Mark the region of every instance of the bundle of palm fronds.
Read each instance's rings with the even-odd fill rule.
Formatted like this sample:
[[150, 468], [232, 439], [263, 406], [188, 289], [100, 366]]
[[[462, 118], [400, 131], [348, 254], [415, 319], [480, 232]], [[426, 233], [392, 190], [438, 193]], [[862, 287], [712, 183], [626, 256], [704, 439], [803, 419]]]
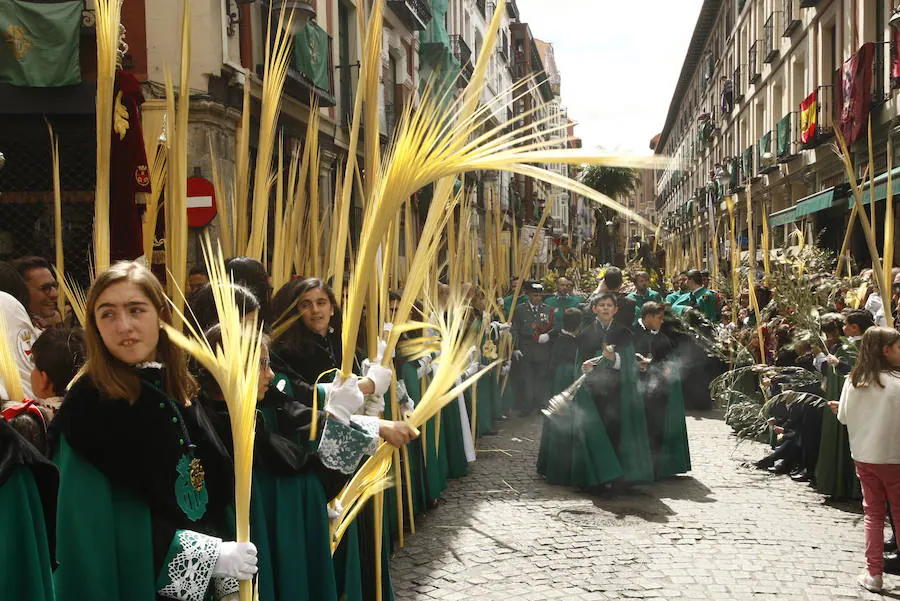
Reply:
[[716, 377], [710, 384], [709, 391], [712, 399], [724, 407], [730, 402], [735, 391], [735, 383], [742, 380], [746, 381], [752, 386], [743, 389], [744, 393], [755, 393], [756, 389], [764, 392], [768, 390], [770, 384], [776, 383], [783, 389], [794, 390], [817, 384], [822, 380], [820, 374], [795, 366], [774, 366], [763, 364], [754, 364], [730, 370]]
[[[427, 349], [439, 351], [433, 378], [412, 413], [407, 416], [407, 422], [415, 428], [419, 428], [497, 364], [494, 362], [462, 382], [457, 383], [471, 363], [470, 349], [477, 343], [479, 333], [469, 327], [468, 307], [458, 288], [451, 291], [446, 303], [437, 303], [433, 290], [426, 289], [426, 309], [434, 317], [434, 323], [426, 324], [439, 333], [439, 343]], [[332, 549], [336, 548], [353, 519], [360, 509], [374, 494], [383, 489], [390, 470], [394, 448], [383, 442], [375, 454], [369, 458], [338, 497], [343, 510], [340, 518], [333, 527]]]

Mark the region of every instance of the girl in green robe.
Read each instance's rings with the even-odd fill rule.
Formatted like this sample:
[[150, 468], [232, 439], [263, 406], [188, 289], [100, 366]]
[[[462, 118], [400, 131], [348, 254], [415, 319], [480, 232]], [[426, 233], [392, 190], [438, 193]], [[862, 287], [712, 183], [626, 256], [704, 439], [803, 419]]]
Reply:
[[162, 286], [151, 272], [139, 263], [119, 262], [98, 275], [87, 296], [85, 333], [87, 360], [80, 377], [74, 382], [51, 426], [51, 445], [60, 474], [57, 514], [57, 562], [54, 584], [57, 601], [159, 601], [165, 599], [196, 601], [236, 597], [238, 580], [249, 580], [256, 572], [256, 549], [252, 543], [223, 542], [230, 530], [227, 511], [233, 500], [233, 469], [226, 451], [202, 409], [192, 400], [197, 388], [180, 350], [170, 342], [159, 324], [172, 320]]

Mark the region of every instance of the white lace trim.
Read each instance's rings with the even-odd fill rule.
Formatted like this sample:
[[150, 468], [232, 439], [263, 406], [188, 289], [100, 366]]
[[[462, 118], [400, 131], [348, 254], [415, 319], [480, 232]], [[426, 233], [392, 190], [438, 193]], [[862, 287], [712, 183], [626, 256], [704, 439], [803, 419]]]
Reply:
[[229, 595], [239, 593], [239, 581], [236, 579], [228, 577], [217, 577], [212, 577], [212, 587], [213, 598], [217, 600], [217, 601], [223, 599]]
[[377, 429], [378, 418], [359, 416], [353, 416], [352, 421], [358, 428], [343, 424], [334, 419], [327, 419], [317, 451], [320, 460], [325, 467], [346, 474], [353, 473], [364, 455], [374, 453], [380, 440], [376, 431], [373, 438], [371, 431], [371, 423], [374, 422]]
[[179, 550], [166, 566], [167, 576], [170, 583], [158, 590], [158, 594], [182, 601], [203, 601], [209, 586], [213, 571], [218, 557], [221, 539], [188, 530], [179, 530], [176, 536]]
[[371, 451], [367, 451], [367, 454], [373, 454], [377, 448], [380, 437], [380, 420], [377, 416], [359, 415], [353, 415], [351, 418], [351, 424], [357, 427], [374, 440], [374, 447], [370, 446]]

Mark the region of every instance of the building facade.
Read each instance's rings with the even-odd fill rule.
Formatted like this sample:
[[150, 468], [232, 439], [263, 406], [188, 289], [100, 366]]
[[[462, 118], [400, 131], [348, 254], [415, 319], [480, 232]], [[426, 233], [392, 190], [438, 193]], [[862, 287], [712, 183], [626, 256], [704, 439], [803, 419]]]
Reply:
[[[808, 240], [819, 238], [821, 245], [839, 252], [849, 218], [848, 179], [839, 156], [834, 151], [836, 127], [847, 137], [857, 177], [861, 178], [868, 162], [866, 125], [871, 116], [875, 174], [880, 176], [887, 166], [886, 148], [888, 137], [895, 135], [898, 101], [895, 89], [896, 55], [895, 31], [889, 25], [892, 7], [888, 0], [707, 0], [703, 5], [655, 152], [671, 158], [668, 169], [656, 171], [656, 203], [671, 251], [690, 254], [690, 239], [700, 240], [692, 256], [709, 268], [715, 241], [722, 257], [730, 256], [726, 199], [732, 201], [736, 212], [737, 245], [746, 250], [750, 236], [760, 237], [763, 219], [767, 219], [774, 248], [790, 244], [793, 230], [800, 229]], [[850, 249], [859, 262], [869, 260], [860, 232], [853, 233]], [[876, 186], [876, 210], [884, 209], [884, 186]], [[753, 218], [753, 232], [747, 229], [748, 206]]]
[[[0, 173], [0, 223], [0, 259], [34, 252], [52, 257], [52, 201], [45, 114], [60, 136], [67, 264], [86, 281], [91, 238], [96, 141], [94, 132], [96, 49], [92, 0], [85, 0], [79, 36], [81, 84], [57, 88], [21, 88], [0, 83], [0, 147], [7, 165]], [[192, 30], [188, 173], [211, 180], [214, 161], [224, 182], [233, 181], [245, 83], [249, 86], [251, 102], [250, 157], [254, 162], [258, 143], [263, 68], [267, 47], [271, 47], [270, 12], [276, 28], [279, 8], [290, 3], [275, 0], [193, 0], [190, 4]], [[348, 153], [350, 124], [360, 72], [360, 41], [356, 23], [362, 0], [311, 0], [289, 4], [306, 6], [303, 20], [293, 31], [294, 49], [281, 102], [278, 126], [286, 152], [305, 139], [312, 103], [319, 107], [321, 159], [319, 178], [320, 215], [327, 237], [336, 177]], [[379, 100], [383, 144], [387, 144], [404, 105], [417, 102], [425, 83], [436, 80], [455, 96], [469, 81], [496, 4], [482, 0], [386, 0]], [[165, 108], [165, 75], [167, 68], [178, 81], [182, 0], [130, 0], [123, 5], [122, 20], [127, 45], [122, 67], [138, 81], [145, 100], [141, 108], [145, 150], [151, 157], [163, 131]], [[512, 103], [511, 85], [520, 78], [544, 74], [545, 67], [527, 25], [522, 24], [515, 0], [510, 0], [502, 17], [498, 41], [492, 53], [482, 103], [492, 110], [491, 129], [521, 115], [520, 122], [538, 123], [545, 115], [524, 115], [538, 103], [559, 101], [558, 88], [546, 80], [527, 102]], [[508, 230], [516, 218], [520, 225], [537, 223], [543, 203], [552, 193], [549, 186], [505, 173], [467, 174], [464, 183], [480, 215], [499, 202]], [[355, 196], [350, 219], [351, 236], [360, 235], [363, 203]], [[191, 234], [191, 263], [202, 260], [197, 243], [201, 229]], [[569, 227], [570, 210], [562, 211], [551, 224]], [[412, 218], [420, 220], [419, 202]], [[218, 218], [206, 227], [216, 230]]]

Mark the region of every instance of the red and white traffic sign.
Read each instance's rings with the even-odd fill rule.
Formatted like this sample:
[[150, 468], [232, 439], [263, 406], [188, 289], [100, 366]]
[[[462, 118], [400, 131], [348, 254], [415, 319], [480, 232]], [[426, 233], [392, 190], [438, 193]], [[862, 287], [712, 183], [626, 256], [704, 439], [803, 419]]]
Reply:
[[210, 223], [217, 213], [217, 207], [214, 185], [205, 178], [196, 177], [192, 177], [187, 180], [187, 218], [189, 227], [202, 227]]

